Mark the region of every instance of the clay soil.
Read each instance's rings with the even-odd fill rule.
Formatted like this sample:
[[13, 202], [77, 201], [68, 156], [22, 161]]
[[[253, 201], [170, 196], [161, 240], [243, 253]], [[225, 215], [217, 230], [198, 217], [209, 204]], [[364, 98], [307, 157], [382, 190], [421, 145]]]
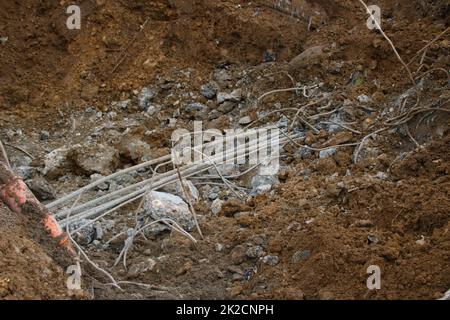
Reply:
[[[259, 195], [245, 201], [227, 200], [220, 214], [212, 216], [207, 202], [197, 203], [204, 239], [194, 230], [191, 234], [200, 241], [195, 247], [189, 240], [174, 232], [138, 239], [129, 254], [127, 270], [122, 264], [112, 267], [123, 246], [123, 238], [111, 243], [108, 248], [85, 247], [89, 257], [118, 279], [151, 285], [147, 287], [123, 283], [123, 292], [109, 286], [107, 278], [83, 262], [83, 297], [95, 299], [439, 299], [450, 287], [450, 132], [448, 112], [438, 112], [428, 119], [413, 118], [410, 126], [419, 147], [408, 136], [393, 129], [385, 131], [368, 142], [357, 165], [352, 162], [354, 147], [343, 148], [329, 158], [318, 159], [318, 151], [299, 157], [296, 145], [285, 146], [280, 182], [270, 193]], [[301, 83], [319, 82], [338, 105], [364, 94], [372, 98], [370, 114], [359, 108], [350, 115], [362, 135], [354, 135], [345, 142], [357, 142], [369, 132], [365, 124], [382, 121], [382, 110], [387, 109], [411, 86], [408, 75], [383, 37], [365, 26], [367, 17], [359, 1], [344, 0], [326, 1], [292, 1], [293, 5], [277, 8], [274, 1], [243, 1], [123, 0], [119, 1], [79, 0], [83, 16], [82, 30], [67, 30], [65, 8], [73, 1], [0, 0], [0, 37], [9, 37], [0, 47], [0, 138], [9, 145], [7, 149], [12, 163], [24, 154], [10, 145], [21, 146], [34, 156], [33, 167], [42, 168], [44, 155], [57, 147], [84, 142], [98, 123], [84, 121], [81, 115], [87, 107], [106, 114], [112, 110], [111, 102], [132, 99], [142, 87], [185, 81], [192, 92], [208, 81], [213, 71], [226, 65], [233, 73], [250, 72], [250, 80], [240, 84], [253, 100], [269, 90], [293, 87], [288, 74]], [[66, 288], [65, 264], [54, 258], [55, 253], [45, 236], [36, 236], [36, 226], [29, 218], [12, 214], [6, 207], [0, 207], [0, 299], [72, 299]], [[403, 59], [408, 63], [420, 49], [448, 27], [449, 1], [374, 1], [382, 9], [383, 29], [391, 38]], [[450, 41], [448, 32], [428, 49], [419, 75], [430, 69], [444, 69], [426, 75], [420, 102], [425, 106], [438, 101], [447, 107], [450, 95], [448, 78]], [[160, 155], [167, 154], [171, 130], [160, 125], [177, 109], [166, 91], [163, 110], [158, 117], [140, 119], [129, 133], [145, 141]], [[90, 179], [74, 170], [61, 179], [50, 177], [48, 181], [59, 197], [85, 185]], [[272, 111], [275, 103], [295, 106], [295, 98], [290, 92], [270, 96], [248, 113], [254, 120], [257, 111]], [[306, 49], [318, 45], [325, 47], [323, 56], [294, 67], [287, 63]], [[367, 290], [367, 268], [371, 265], [381, 266], [382, 289]], [[245, 254], [250, 246], [261, 246], [266, 255], [277, 256], [280, 261], [272, 266]], [[146, 262], [150, 258], [159, 261], [152, 272], [130, 274], [130, 268]], [[307, 141], [324, 145], [336, 136], [322, 131], [317, 134], [307, 133]], [[208, 123], [212, 127], [226, 128], [234, 122], [225, 116]], [[356, 86], [348, 85], [356, 70], [363, 72], [366, 82]], [[136, 105], [116, 115], [121, 120], [140, 112]], [[39, 140], [40, 132], [50, 131], [50, 140]], [[122, 168], [134, 164], [130, 159], [120, 159]], [[271, 62], [262, 61], [267, 51], [276, 59]], [[410, 66], [413, 71], [419, 69], [420, 56]], [[185, 127], [196, 118], [195, 114], [181, 123]], [[126, 225], [128, 220], [118, 217], [116, 223]], [[189, 78], [185, 79], [181, 70], [189, 70]], [[108, 144], [111, 138], [104, 136], [101, 141]]]

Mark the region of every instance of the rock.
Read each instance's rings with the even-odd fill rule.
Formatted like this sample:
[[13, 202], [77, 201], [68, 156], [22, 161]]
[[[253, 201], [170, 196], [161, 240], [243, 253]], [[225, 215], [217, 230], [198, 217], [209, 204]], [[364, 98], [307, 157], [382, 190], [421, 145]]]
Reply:
[[115, 148], [100, 144], [98, 145], [86, 145], [79, 147], [73, 149], [68, 156], [75, 164], [79, 168], [88, 175], [93, 175], [91, 174], [98, 173], [104, 175], [110, 174], [114, 171], [117, 166], [119, 162], [119, 158], [118, 153]]
[[216, 215], [217, 215], [221, 212], [224, 201], [223, 201], [219, 199], [216, 199], [212, 202], [211, 207], [211, 212]]
[[175, 273], [176, 276], [180, 276], [187, 273], [187, 272], [191, 270], [193, 266], [193, 262], [190, 260], [189, 260], [185, 262], [184, 265], [179, 268]]
[[357, 227], [365, 228], [369, 228], [374, 226], [374, 223], [370, 220], [357, 220], [353, 225]]
[[144, 87], [141, 91], [138, 96], [138, 104], [141, 110], [146, 111], [149, 107], [154, 98], [156, 97], [157, 93], [156, 91], [150, 88], [146, 87]]
[[293, 59], [289, 62], [289, 69], [294, 70], [305, 67], [311, 64], [316, 63], [324, 56], [324, 46], [320, 45], [316, 46], [314, 46], [307, 49]]
[[215, 248], [216, 252], [222, 252], [224, 249], [225, 248], [223, 244], [217, 243], [216, 242]]
[[98, 240], [102, 240], [104, 235], [103, 229], [101, 223], [102, 222], [96, 221], [93, 226], [95, 234], [95, 239]]
[[60, 176], [66, 173], [70, 163], [67, 158], [69, 153], [72, 149], [65, 147], [61, 147], [63, 148], [56, 149], [51, 152], [45, 156], [44, 161], [45, 166], [43, 170], [43, 174], [51, 178], [55, 178]]
[[379, 171], [374, 177], [381, 180], [387, 180], [388, 176], [385, 172], [383, 172]]
[[195, 222], [187, 204], [180, 197], [167, 193], [162, 192], [152, 191], [145, 196], [143, 208], [149, 216], [155, 220], [165, 219], [169, 219], [173, 220], [182, 226], [185, 230], [189, 231], [192, 230], [195, 225]]
[[124, 110], [128, 108], [129, 104], [131, 103], [131, 99], [127, 99], [127, 100], [120, 101], [118, 102], [114, 102], [112, 103], [112, 107], [113, 107]]
[[208, 199], [211, 201], [212, 201], [216, 200], [219, 196], [218, 194], [214, 192], [210, 192], [208, 195]]
[[200, 94], [207, 99], [213, 99], [217, 94], [218, 90], [218, 86], [214, 83], [210, 82], [201, 86], [200, 90]]
[[41, 178], [39, 179], [35, 179], [27, 180], [26, 183], [29, 189], [31, 190], [38, 200], [42, 201], [55, 199], [55, 193], [52, 188], [47, 182], [47, 181]]
[[232, 77], [229, 72], [225, 69], [216, 69], [213, 74], [213, 80], [217, 82], [221, 85], [226, 85], [228, 81], [232, 81]]
[[127, 278], [132, 279], [134, 279], [138, 277], [144, 273], [151, 271], [154, 271], [157, 264], [155, 260], [151, 258], [147, 258], [147, 259], [141, 262], [133, 264], [130, 268], [127, 274]]
[[377, 244], [379, 242], [379, 238], [377, 236], [373, 235], [368, 235], [368, 244]]
[[274, 266], [278, 264], [279, 262], [279, 258], [280, 257], [271, 255], [267, 255], [263, 257], [262, 260], [263, 263], [268, 265], [270, 266]]
[[217, 110], [221, 113], [224, 114], [226, 114], [232, 111], [237, 105], [237, 103], [232, 101], [226, 101], [220, 105]]
[[276, 61], [276, 55], [273, 51], [273, 50], [268, 49], [270, 50], [266, 50], [263, 55], [263, 63], [272, 62]]
[[220, 92], [217, 95], [217, 100], [220, 105], [226, 101], [236, 102], [236, 103], [242, 100], [242, 94], [243, 94], [241, 89], [236, 89], [230, 93]]
[[[85, 227], [80, 230], [79, 230], [73, 234], [74, 239], [80, 244], [83, 245], [87, 245], [91, 243], [95, 240], [95, 230], [93, 224], [91, 223]], [[87, 219], [82, 219], [80, 220], [70, 224], [68, 229], [72, 232], [82, 227], [91, 222], [91, 220]]]
[[192, 181], [183, 178], [183, 182], [184, 188], [188, 194], [187, 193], [188, 199], [185, 198], [184, 192], [182, 187], [180, 181], [176, 181], [176, 183], [173, 183], [162, 188], [163, 191], [169, 193], [176, 195], [182, 198], [185, 202], [192, 201], [196, 202], [200, 199], [200, 195], [198, 190], [192, 182]]
[[367, 104], [368, 103], [372, 100], [371, 99], [369, 96], [365, 95], [359, 95], [357, 98], [357, 100], [361, 103]]
[[258, 245], [255, 246], [251, 246], [247, 249], [246, 254], [247, 257], [250, 258], [258, 258], [264, 255], [264, 250], [262, 246]]
[[253, 121], [252, 120], [250, 116], [244, 116], [246, 117], [242, 117], [239, 121], [239, 124], [244, 126], [249, 124]]
[[343, 189], [339, 184], [333, 183], [331, 183], [326, 186], [326, 192], [328, 196], [333, 197], [338, 197], [341, 193]]
[[209, 114], [208, 116], [208, 120], [214, 120], [219, 118], [222, 114], [220, 111], [216, 110], [212, 110]]
[[267, 192], [271, 190], [273, 185], [277, 183], [278, 183], [278, 179], [276, 177], [269, 175], [257, 175], [252, 178], [251, 183], [252, 190], [251, 194], [255, 195], [258, 194], [262, 194]]
[[132, 136], [124, 136], [121, 140], [117, 147], [120, 156], [133, 161], [134, 162], [139, 162], [145, 157], [151, 157], [151, 147], [145, 142], [136, 137]]
[[194, 102], [196, 103], [192, 103], [188, 104], [185, 108], [185, 111], [189, 113], [199, 112], [203, 112], [207, 110], [208, 108], [207, 106], [201, 103]]
[[319, 158], [322, 159], [327, 158], [333, 155], [337, 152], [337, 149], [335, 148], [327, 148], [329, 149], [321, 150], [319, 153]]
[[292, 257], [292, 263], [296, 264], [297, 263], [309, 257], [311, 254], [310, 250], [302, 250], [295, 252], [293, 256]]
[[49, 139], [50, 137], [50, 133], [47, 131], [42, 131], [40, 134], [40, 140], [44, 141]]
[[234, 247], [230, 254], [230, 258], [231, 262], [235, 265], [238, 265], [245, 261], [246, 255], [246, 248], [242, 245], [236, 245], [238, 246]]

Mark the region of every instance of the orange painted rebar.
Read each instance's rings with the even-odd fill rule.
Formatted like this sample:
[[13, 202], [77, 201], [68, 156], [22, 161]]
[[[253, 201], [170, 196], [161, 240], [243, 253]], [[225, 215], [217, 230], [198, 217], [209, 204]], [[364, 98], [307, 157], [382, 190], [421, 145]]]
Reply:
[[75, 252], [66, 234], [62, 229], [46, 207], [39, 202], [20, 177], [14, 174], [8, 166], [1, 162], [0, 163], [0, 199], [14, 212], [18, 214], [34, 214], [38, 215], [42, 218], [41, 222], [43, 227], [50, 236], [59, 242], [59, 244], [67, 249], [72, 256]]

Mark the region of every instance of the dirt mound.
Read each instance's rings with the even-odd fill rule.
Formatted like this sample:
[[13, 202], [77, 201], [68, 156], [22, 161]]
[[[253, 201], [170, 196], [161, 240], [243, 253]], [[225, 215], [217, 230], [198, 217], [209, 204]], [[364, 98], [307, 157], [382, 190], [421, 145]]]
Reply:
[[[13, 213], [2, 204], [0, 206], [0, 299], [69, 299], [66, 283], [67, 277], [62, 268], [54, 261], [53, 254], [51, 247], [46, 247], [43, 240], [40, 240], [30, 234], [36, 234], [36, 230], [41, 227], [32, 223], [33, 222]], [[31, 232], [29, 228], [36, 229]]]

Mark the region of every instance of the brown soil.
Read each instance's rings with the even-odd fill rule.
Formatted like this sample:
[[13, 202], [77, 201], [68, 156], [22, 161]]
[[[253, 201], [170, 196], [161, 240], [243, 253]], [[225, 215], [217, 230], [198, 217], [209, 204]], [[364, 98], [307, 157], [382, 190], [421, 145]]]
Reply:
[[[293, 86], [286, 72], [300, 83], [321, 82], [336, 104], [342, 105], [347, 100], [355, 101], [361, 93], [372, 97], [373, 115], [354, 107], [350, 116], [364, 134], [370, 133], [363, 123], [382, 121], [381, 111], [391, 106], [411, 85], [405, 71], [382, 36], [366, 27], [366, 16], [358, 1], [292, 1], [296, 14], [289, 7], [274, 8], [273, 1], [242, 1], [124, 0], [118, 1], [80, 0], [83, 19], [82, 31], [67, 31], [65, 9], [71, 1], [0, 0], [0, 37], [8, 36], [6, 43], [0, 46], [0, 138], [10, 144], [21, 145], [36, 157], [33, 166], [42, 167], [44, 154], [58, 147], [84, 142], [98, 124], [84, 118], [83, 112], [89, 105], [104, 113], [113, 111], [112, 102], [132, 99], [133, 106], [119, 114], [114, 127], [107, 127], [99, 141], [115, 146], [119, 144], [116, 133], [127, 130], [126, 118], [136, 116], [137, 123], [128, 134], [146, 141], [157, 155], [167, 154], [172, 129], [159, 126], [177, 110], [175, 99], [162, 89], [162, 112], [156, 117], [139, 117], [134, 94], [146, 85], [159, 86], [174, 82], [184, 83], [187, 91], [198, 91], [218, 65], [228, 64], [233, 74], [248, 73], [250, 81], [240, 83], [253, 99], [270, 90]], [[205, 216], [200, 225], [205, 237], [195, 248], [186, 238], [174, 233], [137, 240], [128, 257], [128, 271], [121, 265], [111, 267], [123, 247], [123, 239], [119, 239], [106, 248], [87, 247], [88, 255], [117, 279], [152, 284], [153, 289], [124, 283], [123, 293], [105, 284], [109, 281], [85, 263], [84, 285], [94, 299], [175, 299], [179, 298], [202, 299], [437, 299], [450, 288], [450, 134], [448, 113], [438, 113], [430, 125], [415, 118], [410, 126], [421, 148], [416, 148], [407, 135], [390, 129], [369, 141], [358, 164], [351, 164], [354, 148], [343, 148], [332, 157], [318, 160], [317, 153], [301, 158], [297, 157], [295, 146], [285, 147], [286, 174], [274, 192], [256, 197], [238, 205], [230, 203], [219, 216], [211, 215], [205, 202], [197, 205], [198, 213]], [[42, 238], [30, 231], [39, 226], [0, 207], [0, 299], [67, 299], [65, 263], [54, 259], [54, 250]], [[383, 28], [407, 63], [418, 50], [448, 27], [449, 1], [375, 1], [383, 10]], [[436, 71], [426, 75], [421, 104], [448, 100], [450, 95], [446, 74]], [[450, 69], [448, 33], [428, 49], [423, 71], [439, 68]], [[66, 172], [65, 178], [49, 180], [60, 196], [86, 184], [90, 179], [75, 172]], [[257, 110], [245, 109], [255, 119], [257, 111], [272, 111], [276, 102], [296, 107], [299, 99], [288, 92], [267, 97]], [[287, 63], [307, 48], [318, 45], [325, 47], [321, 56], [295, 68]], [[265, 265], [259, 258], [245, 258], [246, 248], [260, 244], [266, 255], [278, 255], [279, 263], [274, 266]], [[371, 291], [366, 288], [367, 268], [371, 265], [380, 265], [382, 273], [382, 289]], [[150, 257], [157, 260], [156, 270], [130, 276], [130, 268], [146, 262]], [[321, 132], [318, 136], [308, 132], [307, 140], [321, 144], [337, 137]], [[209, 127], [227, 128], [231, 121], [227, 116], [208, 122]], [[359, 86], [348, 85], [355, 70], [361, 71], [366, 80]], [[262, 63], [266, 50], [276, 56], [276, 62]], [[48, 130], [52, 138], [48, 141], [39, 141], [39, 132]], [[19, 150], [8, 148], [12, 161], [22, 155]], [[128, 217], [119, 215], [118, 224], [131, 226]], [[291, 257], [302, 251], [305, 256], [294, 264]], [[180, 120], [178, 125], [188, 127], [194, 118]], [[133, 164], [131, 159], [122, 159], [119, 167]], [[358, 142], [363, 136], [351, 135], [350, 142]], [[388, 173], [388, 178], [375, 177], [380, 172]], [[420, 58], [410, 65], [416, 71]], [[223, 250], [216, 250], [217, 243], [223, 245]], [[121, 212], [129, 213], [134, 206]]]
[[69, 299], [66, 284], [66, 276], [62, 268], [55, 262], [54, 257], [55, 251], [49, 239], [43, 235], [36, 236], [41, 227], [30, 219], [19, 215], [14, 214], [1, 203], [0, 206], [0, 250], [1, 254], [0, 265], [0, 299]]

